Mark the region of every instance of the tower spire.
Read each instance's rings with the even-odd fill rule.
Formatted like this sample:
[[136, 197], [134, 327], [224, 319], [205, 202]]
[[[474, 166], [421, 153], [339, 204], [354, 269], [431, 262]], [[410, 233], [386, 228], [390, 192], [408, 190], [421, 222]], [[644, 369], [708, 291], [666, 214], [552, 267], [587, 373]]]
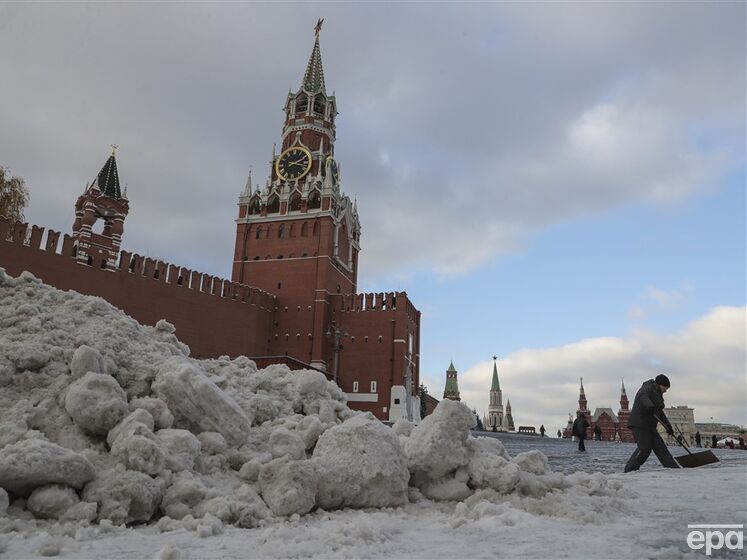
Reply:
[[307, 93], [322, 93], [326, 95], [326, 91], [319, 42], [319, 36], [324, 18], [320, 18], [315, 27], [315, 39], [314, 46], [307, 65], [303, 80], [302, 87]]
[[498, 377], [497, 366], [497, 356], [493, 356], [494, 364], [492, 379], [491, 387], [491, 391], [500, 391], [500, 386]]

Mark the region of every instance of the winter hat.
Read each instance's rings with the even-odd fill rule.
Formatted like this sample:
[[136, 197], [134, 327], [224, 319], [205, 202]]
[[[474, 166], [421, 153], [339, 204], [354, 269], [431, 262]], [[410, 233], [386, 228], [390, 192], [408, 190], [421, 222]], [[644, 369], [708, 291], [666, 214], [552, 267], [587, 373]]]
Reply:
[[660, 374], [656, 376], [655, 380], [654, 380], [657, 385], [661, 385], [667, 387], [667, 388], [671, 387], [671, 385], [669, 379], [666, 375], [662, 374]]

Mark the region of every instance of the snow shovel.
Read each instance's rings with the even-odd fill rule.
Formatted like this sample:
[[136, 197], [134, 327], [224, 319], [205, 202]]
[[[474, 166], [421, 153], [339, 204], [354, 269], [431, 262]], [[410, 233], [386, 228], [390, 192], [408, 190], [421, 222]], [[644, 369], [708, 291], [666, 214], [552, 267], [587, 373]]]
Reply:
[[[684, 468], [693, 468], [719, 462], [719, 460], [711, 450], [705, 450], [700, 452], [692, 453], [685, 441], [681, 431], [678, 426], [677, 429], [680, 435], [673, 435], [676, 441], [687, 451], [688, 455], [679, 456], [673, 458]], [[663, 424], [663, 422], [657, 416], [657, 420]]]

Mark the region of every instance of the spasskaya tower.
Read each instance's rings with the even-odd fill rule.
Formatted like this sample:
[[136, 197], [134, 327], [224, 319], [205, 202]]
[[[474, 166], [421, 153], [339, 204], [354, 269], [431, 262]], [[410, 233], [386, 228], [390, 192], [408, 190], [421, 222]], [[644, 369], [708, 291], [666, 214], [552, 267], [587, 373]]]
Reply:
[[278, 309], [274, 339], [269, 341], [273, 351], [286, 354], [325, 370], [330, 362], [324, 336], [334, 320], [330, 312], [330, 296], [336, 294], [352, 294], [356, 293], [360, 227], [356, 205], [341, 190], [341, 169], [334, 156], [337, 108], [335, 97], [326, 93], [319, 38], [321, 19], [315, 29], [315, 42], [300, 86], [295, 93], [289, 92], [285, 104], [280, 153], [274, 149], [267, 180], [263, 188], [252, 186], [250, 177], [240, 199], [232, 277], [232, 281], [260, 288], [275, 295], [283, 301], [283, 307]]

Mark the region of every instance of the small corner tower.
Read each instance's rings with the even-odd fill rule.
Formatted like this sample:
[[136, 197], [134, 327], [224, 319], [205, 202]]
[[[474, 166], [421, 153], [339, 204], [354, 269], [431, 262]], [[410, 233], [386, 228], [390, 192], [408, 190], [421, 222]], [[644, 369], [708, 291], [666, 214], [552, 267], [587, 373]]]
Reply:
[[[116, 159], [116, 145], [112, 145], [112, 153], [98, 174], [77, 200], [75, 206], [75, 220], [73, 226], [73, 238], [75, 242], [75, 256], [80, 264], [92, 265], [96, 260], [101, 268], [114, 268], [117, 262], [122, 238], [124, 221], [129, 211], [129, 203], [125, 192], [121, 191]], [[94, 231], [94, 227], [100, 220], [104, 225], [99, 232]]]
[[620, 406], [617, 417], [618, 421], [617, 435], [620, 440], [626, 442], [630, 442], [634, 441], [633, 438], [632, 433], [627, 426], [630, 414], [629, 407], [629, 403], [624, 384], [624, 378], [621, 382], [621, 387]]
[[458, 387], [457, 376], [457, 371], [454, 366], [452, 361], [446, 372], [446, 383], [443, 398], [457, 401], [461, 401]]
[[510, 399], [508, 399], [506, 407], [506, 415], [505, 422], [507, 431], [511, 432], [515, 432], [515, 427], [511, 408]]
[[578, 402], [580, 407], [577, 409], [577, 413], [580, 412], [584, 415], [588, 424], [587, 433], [587, 437], [591, 438], [592, 432], [592, 416], [590, 412], [587, 407], [587, 401], [583, 384], [583, 378], [580, 378], [580, 390]]
[[502, 401], [502, 393], [499, 382], [497, 368], [497, 356], [493, 356], [494, 363], [490, 393], [490, 399], [488, 411], [488, 416], [486, 429], [492, 431], [505, 431], [504, 422], [504, 415]]

